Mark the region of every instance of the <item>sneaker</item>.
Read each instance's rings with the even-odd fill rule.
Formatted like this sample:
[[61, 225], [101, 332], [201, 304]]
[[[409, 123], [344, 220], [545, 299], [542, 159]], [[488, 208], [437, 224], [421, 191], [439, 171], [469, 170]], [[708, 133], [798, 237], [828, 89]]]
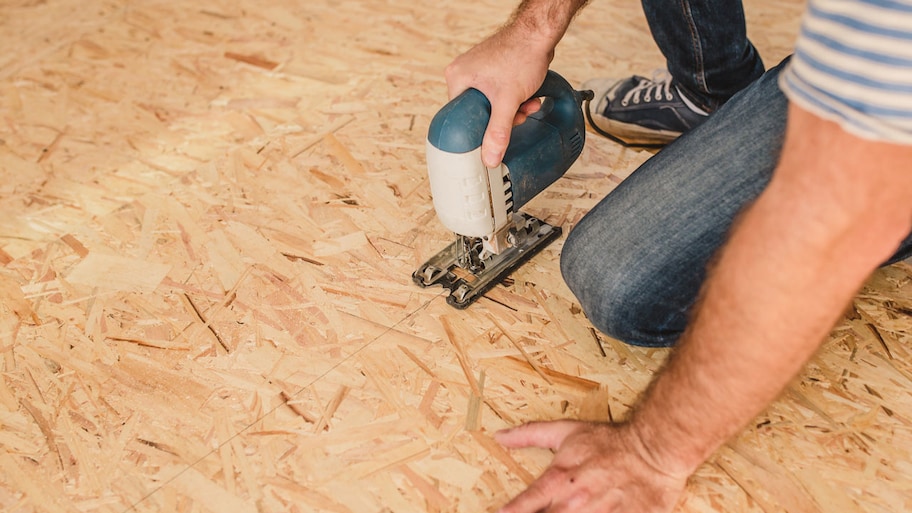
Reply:
[[664, 145], [703, 122], [709, 114], [683, 95], [668, 72], [659, 72], [651, 79], [635, 76], [620, 80], [600, 78], [590, 80], [582, 85], [582, 89], [594, 90], [594, 100], [588, 104], [586, 111], [591, 127], [597, 132], [627, 145], [658, 146]]

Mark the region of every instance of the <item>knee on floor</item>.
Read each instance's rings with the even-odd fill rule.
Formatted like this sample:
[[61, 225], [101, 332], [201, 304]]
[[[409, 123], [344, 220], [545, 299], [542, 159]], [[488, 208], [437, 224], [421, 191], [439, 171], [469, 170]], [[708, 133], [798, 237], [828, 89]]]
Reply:
[[632, 345], [651, 347], [666, 347], [674, 344], [684, 327], [683, 314], [679, 314], [661, 297], [664, 292], [661, 281], [649, 267], [638, 261], [634, 252], [614, 251], [602, 251], [582, 242], [571, 234], [564, 246], [561, 257], [561, 271], [566, 282], [579, 301], [590, 322], [602, 333]]

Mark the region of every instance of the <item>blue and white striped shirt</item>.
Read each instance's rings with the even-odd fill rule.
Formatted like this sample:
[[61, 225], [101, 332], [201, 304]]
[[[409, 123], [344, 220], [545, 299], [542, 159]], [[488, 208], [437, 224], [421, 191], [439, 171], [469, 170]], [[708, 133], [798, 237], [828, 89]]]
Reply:
[[839, 122], [844, 129], [861, 137], [912, 145], [912, 0], [809, 0], [793, 58], [781, 77], [780, 84], [790, 100], [818, 115]]

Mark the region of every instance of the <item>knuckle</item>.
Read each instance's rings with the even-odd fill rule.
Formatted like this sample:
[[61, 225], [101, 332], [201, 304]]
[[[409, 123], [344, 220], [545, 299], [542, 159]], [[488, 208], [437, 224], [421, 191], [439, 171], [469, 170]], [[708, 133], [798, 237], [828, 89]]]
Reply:
[[551, 486], [564, 484], [573, 479], [573, 474], [567, 469], [562, 467], [552, 466], [543, 473], [542, 477], [543, 481], [547, 482]]

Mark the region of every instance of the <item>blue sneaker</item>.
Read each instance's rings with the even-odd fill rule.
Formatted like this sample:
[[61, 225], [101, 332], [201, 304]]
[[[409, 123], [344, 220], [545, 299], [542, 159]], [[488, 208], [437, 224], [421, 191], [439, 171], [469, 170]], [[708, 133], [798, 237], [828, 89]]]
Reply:
[[585, 110], [590, 124], [596, 132], [627, 145], [638, 146], [662, 146], [672, 141], [685, 132], [705, 121], [709, 113], [700, 108], [684, 95], [668, 73], [658, 73], [652, 80], [637, 75], [622, 80], [602, 78], [592, 79], [582, 84], [582, 89], [594, 90], [594, 98]]

